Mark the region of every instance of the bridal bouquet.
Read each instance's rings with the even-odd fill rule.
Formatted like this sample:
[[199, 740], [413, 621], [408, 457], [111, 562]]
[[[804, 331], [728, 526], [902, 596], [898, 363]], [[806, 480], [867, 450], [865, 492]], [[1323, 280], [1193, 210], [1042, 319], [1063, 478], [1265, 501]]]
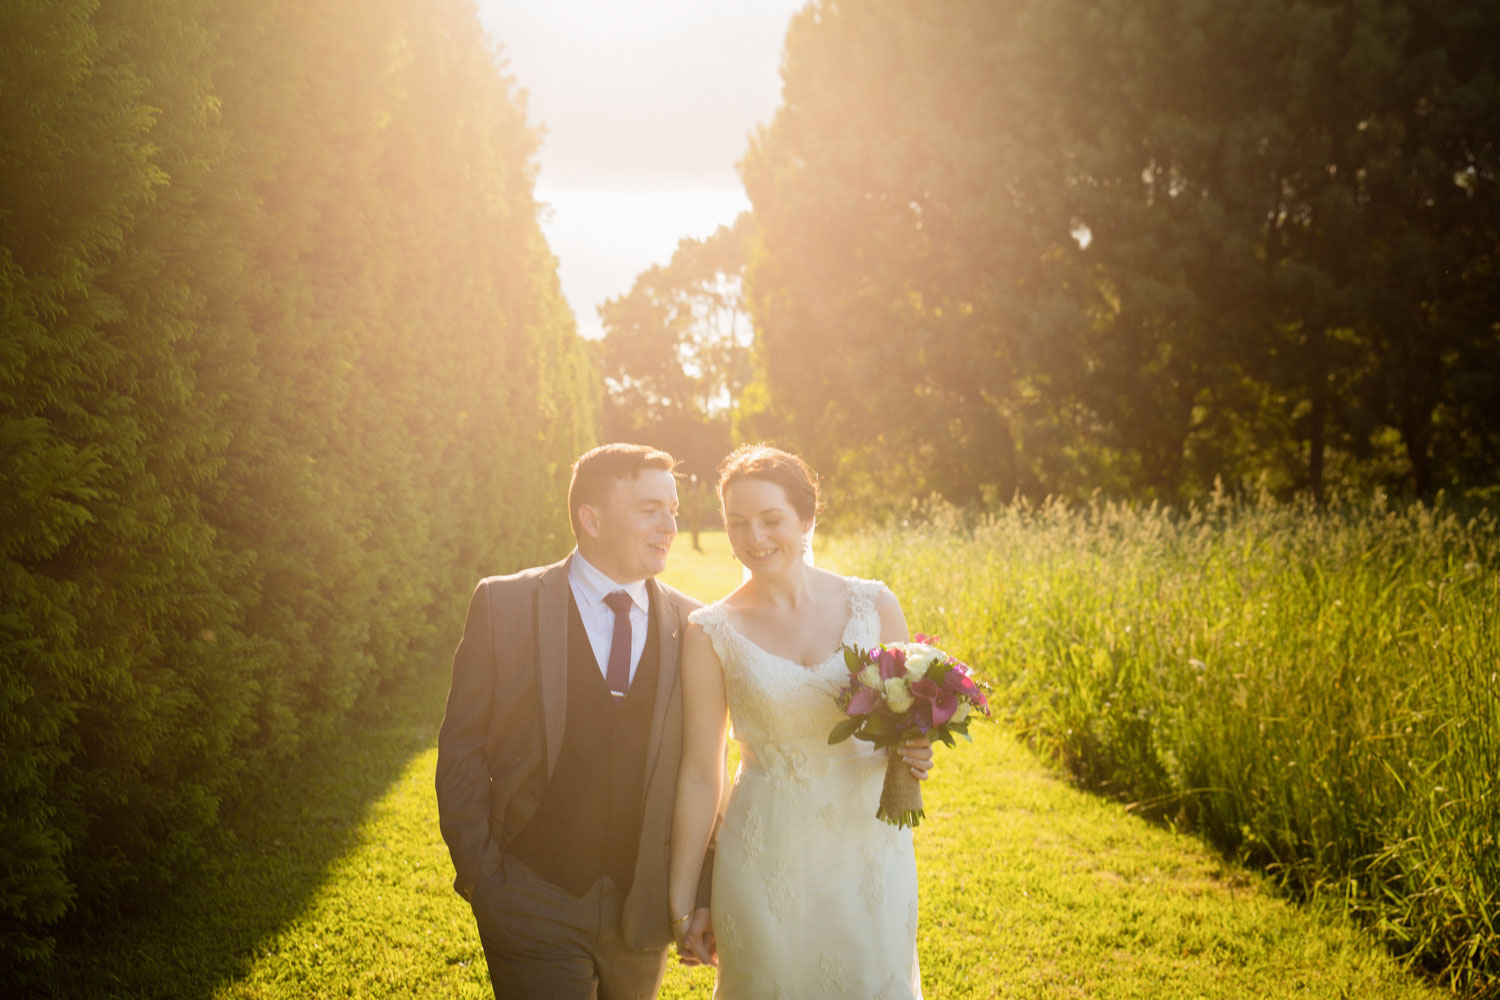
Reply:
[[872, 650], [846, 644], [842, 653], [851, 678], [836, 697], [846, 716], [829, 734], [830, 745], [853, 736], [889, 749], [890, 756], [877, 817], [899, 827], [916, 827], [924, 815], [919, 784], [904, 764], [895, 746], [908, 736], [920, 734], [954, 747], [954, 734], [970, 739], [967, 728], [973, 710], [989, 715], [988, 700], [970, 674], [970, 667], [937, 648], [935, 638], [918, 633], [913, 642], [884, 644]]

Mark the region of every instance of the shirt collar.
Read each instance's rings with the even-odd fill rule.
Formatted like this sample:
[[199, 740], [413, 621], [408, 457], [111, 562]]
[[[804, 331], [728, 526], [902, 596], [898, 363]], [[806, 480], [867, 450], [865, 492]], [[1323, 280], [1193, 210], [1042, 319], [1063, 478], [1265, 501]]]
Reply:
[[644, 612], [649, 611], [649, 598], [646, 581], [642, 579], [625, 584], [618, 583], [588, 561], [576, 548], [569, 566], [569, 579], [577, 595], [595, 605], [602, 605], [605, 596], [615, 591], [624, 590], [631, 598], [634, 604]]

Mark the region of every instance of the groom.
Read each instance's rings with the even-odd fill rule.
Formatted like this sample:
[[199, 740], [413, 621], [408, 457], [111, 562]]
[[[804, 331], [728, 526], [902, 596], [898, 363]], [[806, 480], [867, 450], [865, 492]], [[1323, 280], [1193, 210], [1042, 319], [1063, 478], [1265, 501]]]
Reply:
[[[676, 534], [677, 494], [671, 455], [639, 445], [607, 444], [587, 452], [575, 464], [567, 502], [577, 548], [562, 562], [480, 581], [470, 602], [439, 737], [436, 785], [441, 829], [456, 869], [455, 887], [472, 905], [496, 997], [651, 998], [660, 985], [674, 928], [667, 910], [667, 859], [682, 737], [678, 652], [689, 612], [700, 603], [656, 581]], [[691, 922], [706, 921], [706, 891], [700, 889], [700, 909]]]

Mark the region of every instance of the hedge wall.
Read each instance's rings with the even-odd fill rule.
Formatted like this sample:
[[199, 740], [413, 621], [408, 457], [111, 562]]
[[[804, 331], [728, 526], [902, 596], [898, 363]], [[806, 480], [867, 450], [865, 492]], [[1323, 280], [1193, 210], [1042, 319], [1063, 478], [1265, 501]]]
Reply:
[[205, 857], [222, 802], [254, 791], [257, 776], [366, 708], [402, 677], [430, 667], [453, 640], [463, 598], [475, 577], [560, 552], [568, 542], [561, 495], [569, 462], [595, 435], [596, 386], [539, 227], [533, 189], [536, 134], [465, 0], [7, 0], [0, 8], [0, 560], [0, 749], [0, 967], [45, 962], [58, 921], [110, 912], [141, 889], [169, 884]]

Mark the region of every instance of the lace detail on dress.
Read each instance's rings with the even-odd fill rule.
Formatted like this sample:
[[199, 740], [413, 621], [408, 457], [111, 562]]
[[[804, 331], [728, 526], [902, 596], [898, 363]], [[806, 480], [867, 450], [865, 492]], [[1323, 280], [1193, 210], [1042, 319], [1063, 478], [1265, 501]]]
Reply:
[[784, 868], [779, 865], [770, 872], [763, 875], [769, 907], [772, 913], [778, 920], [785, 921], [791, 916], [795, 901], [791, 882]]
[[820, 956], [820, 984], [825, 992], [843, 994], [847, 989], [847, 966], [841, 955], [837, 951], [824, 950]]
[[722, 663], [727, 662], [729, 658], [726, 654], [733, 632], [727, 621], [727, 608], [721, 603], [716, 603], [696, 609], [689, 614], [689, 622], [703, 628], [708, 635]]
[[875, 602], [884, 587], [882, 582], [851, 577], [847, 578], [852, 626], [857, 622], [862, 627], [849, 629], [852, 635], [847, 635], [844, 640], [867, 648], [879, 644], [879, 618]]
[[863, 852], [865, 865], [860, 890], [869, 912], [875, 913], [885, 900], [884, 866], [881, 858], [871, 846], [865, 845]]
[[722, 913], [716, 920], [714, 930], [718, 946], [730, 952], [735, 952], [739, 950], [741, 942], [741, 938], [737, 922], [731, 913]]
[[764, 851], [764, 821], [761, 811], [751, 806], [746, 812], [743, 823], [740, 828], [740, 837], [742, 846], [741, 869], [747, 871], [759, 860]]
[[811, 774], [807, 750], [794, 746], [789, 747], [776, 744], [769, 744], [758, 748], [756, 757], [767, 775], [774, 781], [795, 781], [802, 784], [806, 784]]

